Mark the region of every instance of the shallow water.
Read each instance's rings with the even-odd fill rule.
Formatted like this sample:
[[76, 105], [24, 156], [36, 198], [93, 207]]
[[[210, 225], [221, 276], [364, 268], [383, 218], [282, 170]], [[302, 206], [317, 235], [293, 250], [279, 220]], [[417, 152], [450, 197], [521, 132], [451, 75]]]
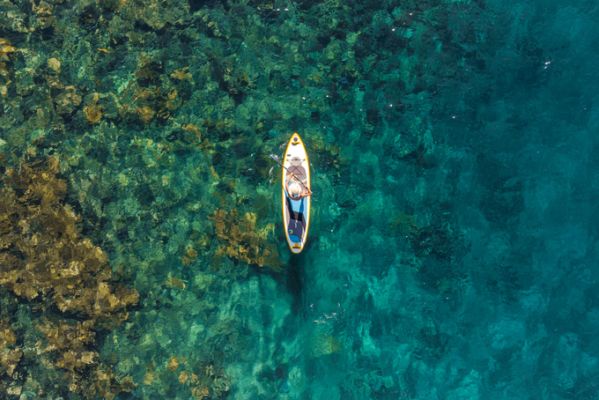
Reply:
[[[140, 298], [124, 322], [98, 331], [89, 347], [118, 380], [134, 383], [117, 398], [346, 399], [598, 399], [599, 385], [599, 285], [596, 199], [599, 191], [597, 146], [599, 75], [599, 7], [590, 2], [443, 0], [383, 2], [218, 2], [51, 2], [47, 11], [16, 1], [0, 3], [0, 38], [5, 38], [0, 81], [6, 91], [0, 98], [0, 149], [4, 169], [54, 155], [60, 162], [60, 175], [67, 183], [66, 201], [81, 218], [80, 231], [106, 252], [116, 281], [138, 291]], [[8, 325], [17, 338], [0, 351], [24, 350], [13, 374], [0, 369], [3, 390], [18, 388], [26, 398], [48, 395], [82, 399], [83, 393], [70, 389], [58, 356], [49, 351], [50, 366], [26, 346], [47, 341], [35, 327], [45, 318], [75, 322], [83, 317], [42, 306], [49, 298], [24, 299], [3, 285], [0, 328]], [[279, 153], [294, 130], [301, 134], [311, 155], [314, 197], [309, 243], [301, 255], [292, 257], [287, 250], [280, 220], [279, 168], [268, 156]], [[77, 368], [76, 379], [98, 379], [91, 364]], [[43, 386], [59, 375], [59, 385]]]

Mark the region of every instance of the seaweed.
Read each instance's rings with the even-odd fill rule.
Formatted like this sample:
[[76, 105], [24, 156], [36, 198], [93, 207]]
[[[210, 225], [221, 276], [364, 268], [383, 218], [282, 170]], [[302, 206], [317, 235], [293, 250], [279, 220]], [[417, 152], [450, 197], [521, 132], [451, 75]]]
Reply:
[[18, 364], [22, 357], [23, 353], [20, 347], [16, 345], [16, 337], [14, 332], [7, 321], [0, 320], [0, 377], [6, 375], [11, 379], [14, 375]]
[[[27, 355], [28, 362], [35, 362], [62, 371], [61, 384], [71, 392], [80, 394], [85, 398], [112, 398], [117, 393], [130, 387], [126, 379], [120, 382], [112, 374], [109, 367], [100, 360], [96, 348], [96, 333], [115, 327], [128, 318], [128, 309], [138, 302], [138, 294], [135, 290], [113, 283], [113, 277], [106, 253], [80, 232], [80, 218], [64, 200], [67, 189], [66, 182], [59, 177], [59, 160], [53, 156], [43, 160], [20, 164], [17, 168], [8, 168], [1, 182], [0, 195], [0, 285], [41, 313], [41, 321], [34, 324], [44, 338], [36, 343], [36, 360]], [[0, 327], [3, 332], [0, 353], [3, 372], [21, 381], [28, 373], [24, 370], [15, 374], [21, 351], [12, 347], [17, 339], [4, 321]], [[92, 380], [84, 379], [88, 374], [96, 377]]]
[[5, 98], [8, 94], [8, 89], [12, 82], [10, 76], [11, 72], [9, 67], [10, 61], [10, 56], [18, 50], [17, 48], [12, 45], [9, 40], [0, 37], [0, 96]]
[[274, 224], [269, 224], [259, 229], [256, 224], [256, 217], [255, 213], [247, 212], [241, 217], [236, 209], [229, 211], [221, 209], [217, 209], [211, 217], [213, 223], [216, 236], [220, 242], [216, 254], [226, 256], [246, 263], [261, 266], [278, 267], [281, 265], [277, 248], [272, 243], [267, 240], [269, 235], [274, 229]]

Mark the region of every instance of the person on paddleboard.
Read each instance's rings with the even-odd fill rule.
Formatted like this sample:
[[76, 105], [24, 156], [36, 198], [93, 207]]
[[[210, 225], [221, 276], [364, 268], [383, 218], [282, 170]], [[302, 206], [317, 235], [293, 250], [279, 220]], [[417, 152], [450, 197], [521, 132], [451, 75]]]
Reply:
[[309, 196], [312, 194], [311, 190], [294, 177], [291, 177], [287, 182], [287, 191], [290, 197], [294, 200], [299, 200], [304, 197]]

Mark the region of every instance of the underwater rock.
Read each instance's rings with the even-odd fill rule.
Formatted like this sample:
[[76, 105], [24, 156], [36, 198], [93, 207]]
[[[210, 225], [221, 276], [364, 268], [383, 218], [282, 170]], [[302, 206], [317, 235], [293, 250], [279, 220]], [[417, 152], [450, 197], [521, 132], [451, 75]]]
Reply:
[[173, 71], [169, 76], [173, 79], [180, 81], [187, 80], [192, 80], [192, 76], [190, 72], [189, 73], [189, 68], [187, 65], [186, 67], [180, 68]]
[[315, 334], [311, 339], [311, 349], [310, 355], [315, 358], [334, 354], [339, 352], [342, 347], [338, 339], [331, 335], [323, 334]]
[[81, 95], [77, 93], [75, 86], [66, 86], [62, 92], [54, 99], [54, 103], [56, 108], [57, 113], [63, 116], [67, 116], [73, 114], [77, 109], [80, 105], [82, 101]]
[[60, 60], [54, 57], [52, 57], [48, 59], [47, 64], [48, 68], [53, 71], [57, 74], [59, 74], [61, 70], [61, 64]]
[[155, 115], [155, 111], [150, 107], [148, 105], [136, 108], [136, 112], [140, 119], [144, 124], [148, 124], [149, 123], [153, 120]]
[[10, 41], [6, 39], [2, 38], [0, 38], [0, 61], [4, 61], [8, 60], [8, 56], [18, 50], [17, 49], [17, 48], [11, 45]]
[[103, 110], [102, 106], [98, 104], [100, 97], [99, 93], [94, 93], [86, 100], [86, 104], [83, 108], [83, 112], [85, 117], [89, 124], [95, 124], [99, 123], [102, 118], [103, 114]]
[[26, 97], [31, 95], [36, 92], [37, 86], [34, 80], [35, 70], [32, 68], [23, 68], [15, 71], [15, 87], [17, 95], [22, 97]]
[[53, 14], [54, 9], [54, 5], [42, 0], [38, 3], [32, 3], [31, 9], [33, 13], [33, 17], [30, 25], [30, 29], [33, 30], [46, 29], [53, 25], [55, 21], [55, 18]]
[[0, 31], [6, 31], [20, 33], [26, 33], [30, 31], [25, 22], [27, 18], [26, 14], [21, 11], [18, 6], [8, 1], [3, 1], [0, 5]]

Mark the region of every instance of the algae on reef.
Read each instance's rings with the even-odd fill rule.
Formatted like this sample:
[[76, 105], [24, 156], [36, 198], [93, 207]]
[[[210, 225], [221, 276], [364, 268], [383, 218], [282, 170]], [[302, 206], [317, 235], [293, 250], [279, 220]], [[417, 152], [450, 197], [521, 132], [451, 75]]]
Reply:
[[267, 242], [268, 233], [274, 230], [274, 224], [268, 224], [263, 228], [259, 230], [256, 226], [256, 214], [248, 212], [240, 218], [236, 209], [229, 212], [218, 208], [212, 216], [216, 235], [221, 243], [217, 251], [217, 255], [225, 255], [229, 257], [246, 263], [261, 266], [265, 266], [278, 267], [280, 264], [278, 251], [275, 246]]
[[[15, 296], [28, 301], [28, 305], [43, 316], [32, 324], [39, 333], [27, 333], [23, 335], [43, 336], [35, 342], [35, 350], [25, 351], [19, 347], [24, 338], [14, 333], [9, 322], [3, 320], [0, 324], [4, 339], [0, 343], [0, 372], [12, 379], [10, 386], [14, 392], [23, 381], [32, 379], [31, 371], [19, 370], [17, 365], [23, 354], [27, 364], [38, 363], [48, 369], [49, 375], [56, 376], [63, 387], [86, 398], [102, 397], [111, 398], [128, 385], [127, 378], [118, 383], [108, 367], [99, 360], [95, 344], [96, 332], [116, 326], [127, 318], [127, 307], [138, 303], [138, 292], [113, 283], [112, 273], [105, 252], [81, 234], [78, 226], [79, 218], [70, 207], [63, 202], [67, 189], [65, 181], [57, 177], [59, 161], [51, 157], [46, 160], [22, 165], [15, 169], [9, 168], [1, 182], [0, 195], [0, 288], [6, 289]], [[41, 386], [37, 395], [53, 393], [54, 388]], [[0, 391], [8, 390], [7, 382], [0, 379]], [[36, 380], [43, 385], [43, 378], [36, 376]], [[92, 380], [82, 378], [89, 375], [94, 376]]]
[[7, 322], [3, 320], [0, 320], [0, 376], [5, 374], [12, 378], [15, 370], [22, 356], [22, 350], [15, 346], [16, 341], [16, 337], [14, 333]]

